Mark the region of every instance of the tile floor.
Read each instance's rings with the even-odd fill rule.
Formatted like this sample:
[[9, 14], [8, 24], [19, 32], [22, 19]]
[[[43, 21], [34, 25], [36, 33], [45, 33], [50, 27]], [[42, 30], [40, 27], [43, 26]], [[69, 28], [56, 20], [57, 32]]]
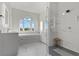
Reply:
[[18, 56], [45, 56], [50, 54], [47, 53], [47, 49], [46, 45], [42, 44], [44, 43], [38, 42], [32, 42], [34, 43], [25, 44], [21, 45], [18, 51]]

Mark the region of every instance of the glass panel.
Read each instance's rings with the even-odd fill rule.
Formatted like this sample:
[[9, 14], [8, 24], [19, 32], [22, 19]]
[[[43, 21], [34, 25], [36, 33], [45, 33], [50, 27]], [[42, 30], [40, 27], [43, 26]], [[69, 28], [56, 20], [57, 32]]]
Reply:
[[23, 28], [23, 20], [20, 20], [20, 28]]
[[35, 26], [35, 22], [34, 21], [30, 22], [32, 23], [32, 31], [34, 31]]
[[35, 26], [35, 24], [33, 20], [32, 22], [32, 28], [36, 27]]
[[45, 20], [44, 25], [45, 29], [48, 29], [48, 22], [49, 21]]

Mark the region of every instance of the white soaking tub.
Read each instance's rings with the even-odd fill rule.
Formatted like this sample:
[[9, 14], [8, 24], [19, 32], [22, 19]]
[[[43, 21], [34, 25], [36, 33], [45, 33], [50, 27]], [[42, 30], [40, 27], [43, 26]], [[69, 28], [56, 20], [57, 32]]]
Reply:
[[21, 45], [24, 44], [30, 43], [39, 42], [41, 41], [40, 34], [41, 33], [35, 32], [27, 32], [25, 33], [20, 33], [19, 36], [21, 38], [20, 43]]

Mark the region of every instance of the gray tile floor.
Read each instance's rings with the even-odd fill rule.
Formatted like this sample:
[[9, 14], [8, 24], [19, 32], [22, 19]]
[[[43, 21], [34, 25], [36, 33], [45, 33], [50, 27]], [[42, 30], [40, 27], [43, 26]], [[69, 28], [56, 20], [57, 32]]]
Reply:
[[73, 55], [67, 52], [62, 50], [63, 49], [57, 48], [52, 50], [54, 50], [54, 51], [63, 56], [73, 56]]
[[49, 54], [48, 51], [47, 46], [41, 42], [33, 42], [25, 44], [24, 44], [20, 46], [18, 52], [17, 56], [77, 56], [73, 54], [68, 52], [64, 49], [52, 47], [49, 47]]
[[33, 43], [25, 44], [21, 45], [18, 51], [18, 56], [46, 56], [47, 54], [47, 49], [46, 45], [45, 45], [40, 42], [35, 42]]
[[56, 47], [50, 46], [49, 49], [49, 54], [53, 56], [79, 56], [79, 53], [72, 51], [63, 47]]

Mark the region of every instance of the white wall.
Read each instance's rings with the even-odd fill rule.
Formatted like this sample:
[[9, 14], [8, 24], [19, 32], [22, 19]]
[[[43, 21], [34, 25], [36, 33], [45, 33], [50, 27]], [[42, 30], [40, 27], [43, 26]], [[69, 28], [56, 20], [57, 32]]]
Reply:
[[[54, 9], [57, 10], [58, 10], [57, 14], [57, 17], [55, 18], [58, 18], [54, 20], [56, 20], [56, 30], [55, 28], [56, 31], [57, 36], [56, 34], [56, 36], [63, 40], [62, 46], [68, 49], [72, 50], [76, 52], [79, 52], [79, 45], [78, 47], [79, 43], [79, 3], [75, 2], [69, 3], [68, 2], [66, 3], [62, 2], [64, 3], [54, 3], [58, 6], [55, 6], [59, 9]], [[71, 11], [70, 13], [66, 13], [64, 12], [68, 9], [72, 10]], [[54, 7], [50, 7], [52, 8], [51, 10], [54, 11], [52, 10], [53, 9], [56, 8]], [[54, 16], [53, 14], [51, 17], [56, 16], [55, 14]], [[71, 29], [68, 28], [71, 27]], [[53, 2], [52, 4], [54, 4]], [[51, 18], [50, 20], [52, 20]], [[56, 12], [55, 11], [55, 13], [56, 13]], [[53, 30], [53, 29], [52, 28], [52, 30]], [[51, 30], [50, 29], [50, 31], [51, 31]]]
[[9, 24], [12, 31], [17, 31], [18, 33], [19, 28], [19, 24], [20, 20], [26, 17], [31, 17], [36, 23], [35, 27], [36, 26], [35, 30], [38, 32], [39, 32], [38, 21], [39, 23], [39, 14], [35, 13], [33, 13], [25, 11], [19, 10], [20, 9], [11, 8], [11, 13], [12, 17], [10, 18], [13, 18], [9, 21], [12, 23]]
[[[57, 27], [58, 35], [59, 38], [63, 39], [63, 45], [62, 46], [69, 49], [74, 51], [79, 52], [79, 45], [78, 47], [79, 43], [79, 3], [59, 3], [59, 13], [58, 14], [59, 16], [57, 21], [58, 21]], [[68, 9], [72, 10], [71, 11], [70, 13], [63, 15], [62, 14], [62, 13], [66, 12], [64, 11]], [[71, 27], [71, 29], [67, 28], [70, 27]]]

